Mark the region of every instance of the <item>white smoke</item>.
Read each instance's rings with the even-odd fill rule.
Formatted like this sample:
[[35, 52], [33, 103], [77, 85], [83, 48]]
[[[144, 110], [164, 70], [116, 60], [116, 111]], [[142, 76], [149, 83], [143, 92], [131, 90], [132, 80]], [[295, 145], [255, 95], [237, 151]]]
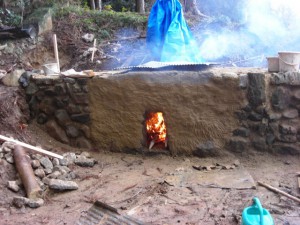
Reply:
[[[235, 61], [243, 60], [255, 57], [266, 59], [264, 56], [276, 56], [278, 51], [300, 51], [300, 0], [245, 0], [238, 12], [240, 16], [238, 21], [234, 21], [234, 23], [239, 23], [241, 26], [219, 26], [217, 30], [213, 26], [205, 30], [200, 30], [199, 36], [203, 36], [200, 48], [201, 56], [207, 61], [215, 61], [220, 62], [226, 60]], [[261, 64], [259, 66], [266, 62], [260, 62], [253, 62], [253, 64]], [[201, 3], [199, 7], [201, 10]], [[233, 11], [232, 14], [237, 13]]]

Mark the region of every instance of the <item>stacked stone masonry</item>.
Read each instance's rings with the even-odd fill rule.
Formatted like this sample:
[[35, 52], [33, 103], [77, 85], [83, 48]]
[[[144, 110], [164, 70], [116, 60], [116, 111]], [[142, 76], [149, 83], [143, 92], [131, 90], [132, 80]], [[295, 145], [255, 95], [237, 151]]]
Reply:
[[87, 78], [61, 78], [54, 76], [44, 77], [46, 76], [33, 76], [28, 84], [25, 88], [27, 99], [30, 109], [31, 118], [43, 127], [51, 137], [63, 143], [74, 147], [81, 148], [91, 149], [90, 134], [90, 129], [89, 125], [90, 121], [90, 115], [88, 103], [88, 97]]
[[247, 95], [248, 104], [236, 113], [241, 123], [241, 127], [233, 131], [233, 136], [229, 142], [229, 149], [236, 152], [242, 152], [249, 148], [253, 148], [260, 151], [267, 151], [275, 153], [280, 153], [299, 154], [300, 150], [300, 122], [299, 118], [300, 102], [300, 72], [289, 72], [285, 73], [275, 73], [271, 74], [265, 73], [248, 73], [248, 86], [244, 89]]

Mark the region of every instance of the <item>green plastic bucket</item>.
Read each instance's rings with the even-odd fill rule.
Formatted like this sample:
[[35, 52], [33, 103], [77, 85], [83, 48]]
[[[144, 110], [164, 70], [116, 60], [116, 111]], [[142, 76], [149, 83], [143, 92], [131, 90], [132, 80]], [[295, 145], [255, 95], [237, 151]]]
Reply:
[[273, 219], [272, 218], [270, 214], [267, 210], [263, 208], [258, 198], [254, 197], [256, 198], [253, 198], [253, 205], [244, 209], [242, 213], [242, 225], [274, 225]]

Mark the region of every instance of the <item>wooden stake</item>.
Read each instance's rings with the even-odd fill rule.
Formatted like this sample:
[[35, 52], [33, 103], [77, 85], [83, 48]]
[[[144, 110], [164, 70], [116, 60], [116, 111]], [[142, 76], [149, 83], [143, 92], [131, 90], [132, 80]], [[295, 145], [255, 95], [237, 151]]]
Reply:
[[263, 186], [272, 191], [280, 194], [286, 196], [286, 197], [291, 199], [299, 203], [300, 203], [300, 199], [289, 194], [278, 189], [267, 184], [261, 183], [263, 182], [258, 182], [259, 185]]
[[91, 61], [93, 62], [95, 50], [96, 50], [96, 39], [94, 39], [93, 49], [92, 54]]
[[153, 139], [150, 143], [149, 148], [150, 151], [153, 146], [154, 146], [155, 142]]
[[57, 41], [56, 34], [54, 34], [53, 37], [54, 52], [55, 56], [56, 64], [57, 62], [58, 71], [60, 74], [60, 66], [58, 52]]
[[63, 159], [63, 156], [48, 151], [34, 146], [18, 141], [11, 138], [10, 138], [0, 135], [0, 139], [5, 141], [12, 142], [16, 144], [24, 147], [31, 150], [35, 151], [39, 153], [53, 157], [60, 159]]
[[26, 191], [27, 197], [31, 199], [35, 199], [40, 197], [41, 191], [41, 189], [37, 182], [30, 162], [25, 153], [25, 152], [24, 148], [19, 145], [15, 145], [13, 153], [16, 167], [22, 181], [22, 183]]

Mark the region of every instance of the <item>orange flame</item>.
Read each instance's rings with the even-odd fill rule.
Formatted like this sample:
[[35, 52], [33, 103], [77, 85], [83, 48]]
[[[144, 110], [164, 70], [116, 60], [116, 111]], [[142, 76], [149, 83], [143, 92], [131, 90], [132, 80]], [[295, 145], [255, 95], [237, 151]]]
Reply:
[[162, 112], [159, 112], [155, 113], [151, 113], [148, 120], [146, 122], [146, 127], [149, 140], [150, 139], [149, 141], [153, 141], [156, 143], [161, 142], [165, 142], [166, 138], [166, 128], [163, 115]]

